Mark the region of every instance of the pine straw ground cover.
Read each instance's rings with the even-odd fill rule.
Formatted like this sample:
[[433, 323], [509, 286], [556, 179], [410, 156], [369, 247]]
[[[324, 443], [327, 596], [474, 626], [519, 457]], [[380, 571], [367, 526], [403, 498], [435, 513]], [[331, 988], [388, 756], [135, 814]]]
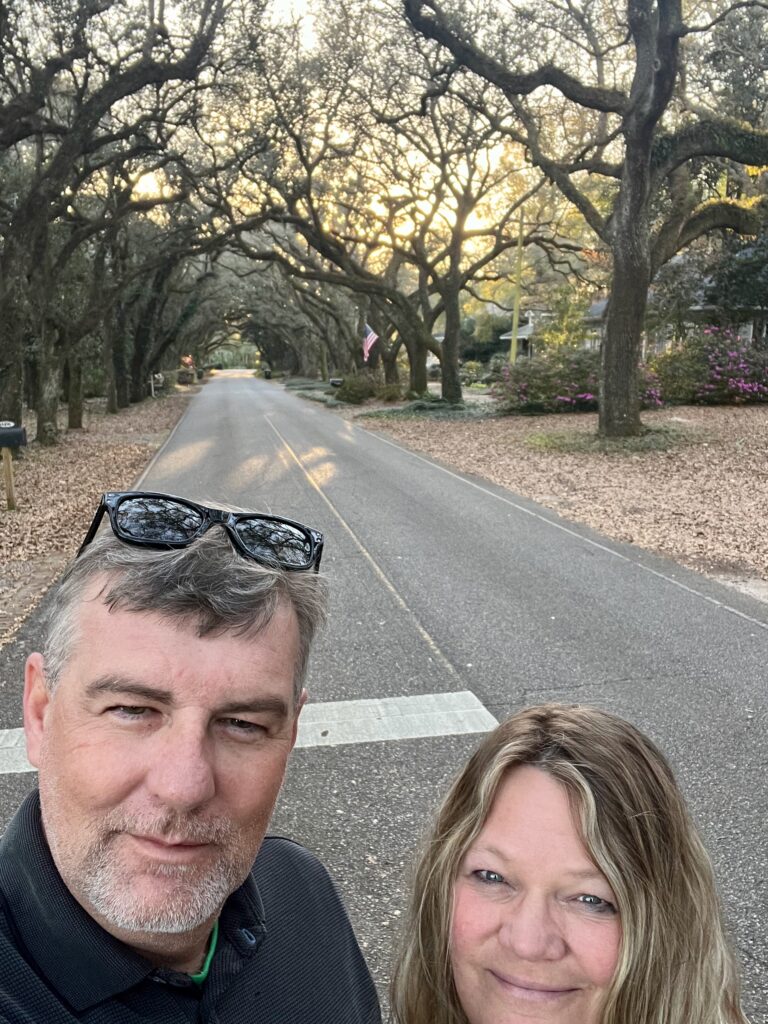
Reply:
[[357, 419], [366, 429], [383, 431], [401, 444], [466, 473], [478, 475], [552, 509], [568, 520], [584, 523], [617, 540], [634, 543], [728, 582], [748, 583], [745, 589], [768, 599], [768, 563], [768, 406], [718, 407], [685, 406], [643, 413], [643, 422], [651, 431], [637, 440], [600, 446], [595, 437], [597, 422], [594, 414], [449, 420], [424, 416], [403, 418], [382, 413]]
[[[184, 393], [177, 393], [131, 406], [116, 415], [107, 415], [104, 401], [92, 400], [87, 403], [84, 429], [62, 433], [59, 445], [47, 449], [32, 443], [14, 463], [14, 478], [18, 510], [7, 512], [4, 489], [0, 488], [0, 648], [12, 639], [18, 627], [79, 546], [94, 513], [100, 493], [107, 490], [129, 490], [186, 408], [192, 389]], [[34, 437], [35, 421], [32, 413], [26, 423], [30, 439]]]

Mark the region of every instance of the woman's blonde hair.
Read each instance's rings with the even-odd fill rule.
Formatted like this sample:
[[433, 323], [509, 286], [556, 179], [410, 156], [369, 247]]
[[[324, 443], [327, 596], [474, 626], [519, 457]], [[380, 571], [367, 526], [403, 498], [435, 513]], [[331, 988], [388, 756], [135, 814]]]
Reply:
[[591, 708], [549, 704], [522, 710], [489, 734], [453, 784], [442, 805], [417, 869], [402, 953], [394, 975], [391, 1002], [396, 1024], [467, 1024], [453, 985], [449, 951], [454, 882], [461, 862], [486, 820], [501, 782], [510, 770], [521, 765], [534, 765], [558, 780], [566, 789], [585, 847], [614, 890], [621, 921], [622, 939], [618, 964], [603, 1007], [601, 1024], [749, 1024], [740, 1007], [736, 966], [724, 930], [711, 864], [667, 762], [653, 743], [633, 726], [611, 714]]

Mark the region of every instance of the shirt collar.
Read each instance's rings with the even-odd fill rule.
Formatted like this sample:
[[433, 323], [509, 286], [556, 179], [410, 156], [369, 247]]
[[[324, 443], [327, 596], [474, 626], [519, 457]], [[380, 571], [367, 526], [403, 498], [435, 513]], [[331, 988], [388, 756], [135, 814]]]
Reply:
[[[0, 842], [0, 889], [4, 894], [17, 934], [45, 977], [69, 1005], [80, 1011], [123, 992], [147, 978], [155, 970], [151, 963], [107, 932], [79, 905], [64, 883], [53, 861], [42, 826], [39, 794], [36, 789], [24, 800]], [[244, 884], [229, 898], [222, 912], [221, 926], [239, 935], [249, 929], [263, 935], [265, 929], [263, 905], [253, 878], [250, 874]]]

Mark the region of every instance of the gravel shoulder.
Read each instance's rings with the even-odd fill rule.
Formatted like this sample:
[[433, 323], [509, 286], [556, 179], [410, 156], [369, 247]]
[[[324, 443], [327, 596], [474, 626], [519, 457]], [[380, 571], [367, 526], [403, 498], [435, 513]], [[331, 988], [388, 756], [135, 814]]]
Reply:
[[[87, 401], [83, 430], [62, 432], [60, 443], [47, 449], [32, 442], [13, 463], [17, 511], [7, 511], [4, 489], [0, 489], [0, 649], [12, 640], [20, 626], [78, 548], [94, 513], [99, 495], [106, 490], [130, 489], [182, 415], [196, 386], [154, 400], [150, 399], [109, 416], [102, 400]], [[36, 432], [33, 413], [25, 423], [31, 439]]]
[[482, 477], [548, 507], [569, 520], [585, 524], [616, 540], [636, 544], [768, 601], [768, 406], [704, 407], [693, 406], [643, 413], [644, 424], [658, 432], [665, 450], [589, 450], [589, 436], [596, 434], [596, 415], [587, 414], [448, 421], [423, 416], [379, 419], [344, 412], [367, 430], [382, 431], [397, 442], [460, 471]]

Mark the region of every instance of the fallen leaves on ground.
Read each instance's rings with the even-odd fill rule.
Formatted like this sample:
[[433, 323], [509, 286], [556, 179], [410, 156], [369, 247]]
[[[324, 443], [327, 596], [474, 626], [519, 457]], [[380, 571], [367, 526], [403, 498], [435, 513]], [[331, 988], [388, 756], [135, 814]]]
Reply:
[[[109, 416], [102, 400], [88, 401], [84, 429], [62, 433], [59, 445], [47, 448], [32, 443], [13, 464], [17, 511], [6, 510], [4, 489], [0, 497], [0, 646], [7, 642], [53, 579], [76, 552], [94, 515], [100, 494], [107, 490], [129, 490], [185, 410], [190, 395], [181, 392], [154, 400], [150, 399]], [[27, 424], [29, 434], [34, 436], [34, 415]]]
[[465, 473], [476, 474], [554, 510], [567, 519], [589, 525], [604, 534], [671, 557], [695, 569], [718, 575], [768, 580], [768, 406], [743, 406], [739, 407], [681, 407], [642, 414], [647, 427], [682, 431], [685, 440], [662, 451], [577, 451], [550, 450], [538, 443], [543, 435], [595, 434], [597, 427], [596, 414], [448, 421], [425, 417], [402, 419], [360, 419], [358, 425], [385, 433], [415, 451], [421, 452]]

